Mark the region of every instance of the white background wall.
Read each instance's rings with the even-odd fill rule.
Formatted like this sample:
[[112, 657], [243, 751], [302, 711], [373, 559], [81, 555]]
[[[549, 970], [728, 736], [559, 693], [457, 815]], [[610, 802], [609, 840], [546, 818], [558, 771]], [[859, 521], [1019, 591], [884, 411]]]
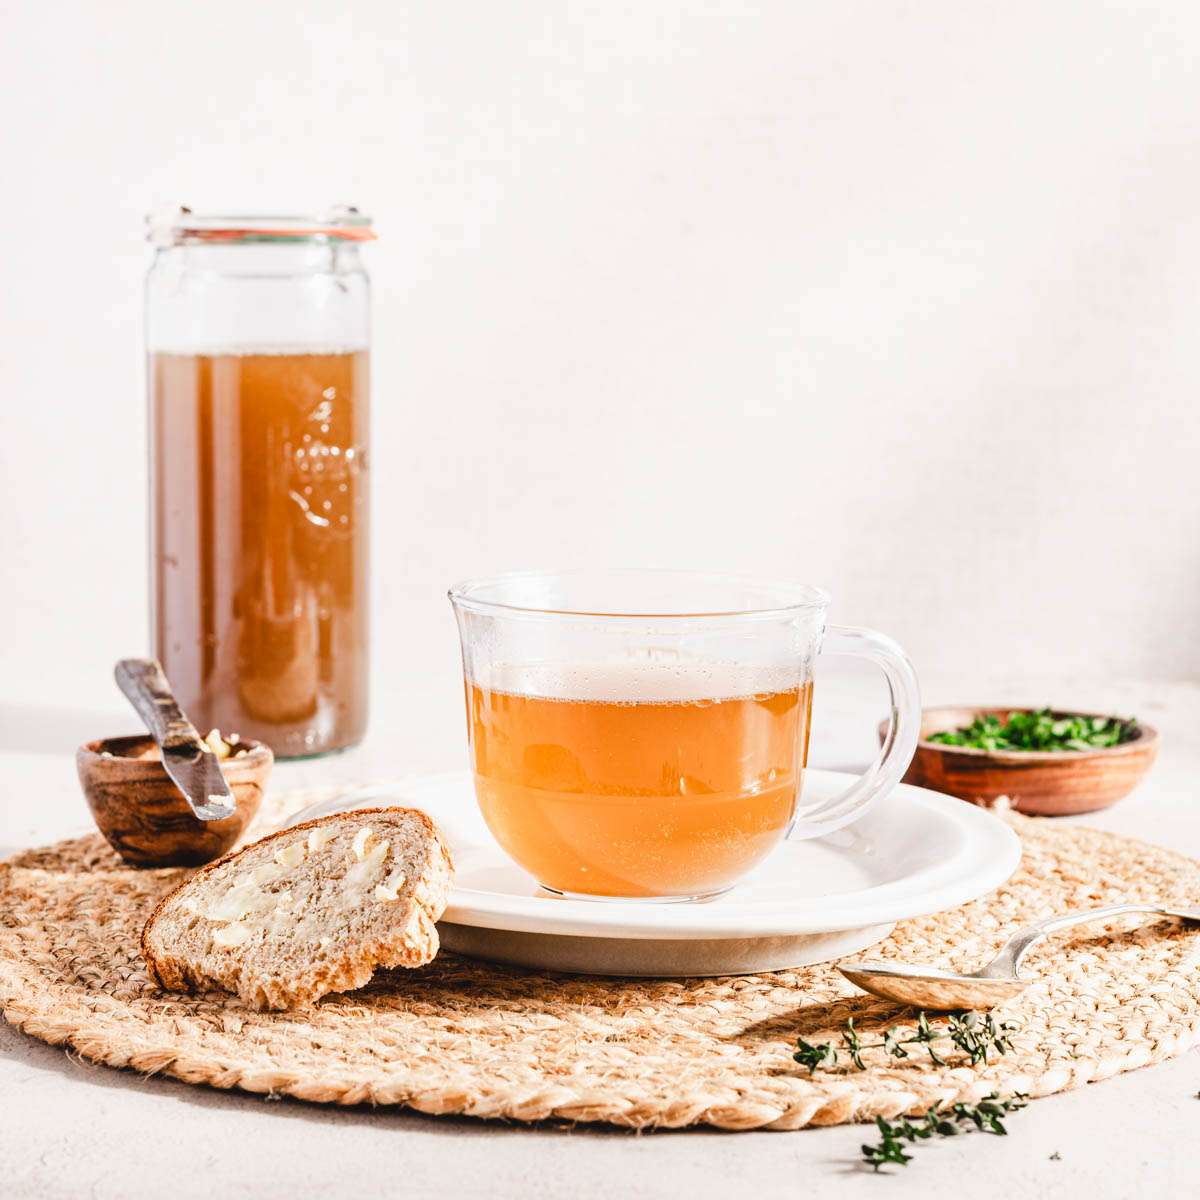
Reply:
[[1048, 666], [1083, 679], [1200, 675], [1200, 71], [1200, 5], [1034, 2], [594, 4], [238, 1], [9, 6], [0, 37], [3, 423], [0, 438], [0, 702], [112, 704], [111, 660], [146, 646], [141, 280], [147, 264], [141, 216], [154, 206], [306, 208], [347, 200], [374, 212], [382, 240], [367, 253], [376, 288], [374, 479], [379, 690], [430, 687], [451, 703], [457, 646], [443, 588], [458, 576], [522, 566], [621, 563], [726, 568], [823, 582], [835, 592], [835, 620], [876, 625], [904, 641], [927, 679], [1044, 675]]

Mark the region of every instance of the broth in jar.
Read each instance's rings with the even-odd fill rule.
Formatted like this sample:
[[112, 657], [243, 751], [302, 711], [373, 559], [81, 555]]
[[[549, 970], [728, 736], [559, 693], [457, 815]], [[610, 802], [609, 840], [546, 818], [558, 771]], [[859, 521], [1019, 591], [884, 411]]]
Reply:
[[281, 756], [319, 753], [355, 743], [364, 733], [367, 712], [368, 530], [367, 488], [368, 352], [360, 349], [323, 352], [151, 353], [150, 362], [155, 650], [183, 706], [200, 728], [220, 727], [267, 742]]

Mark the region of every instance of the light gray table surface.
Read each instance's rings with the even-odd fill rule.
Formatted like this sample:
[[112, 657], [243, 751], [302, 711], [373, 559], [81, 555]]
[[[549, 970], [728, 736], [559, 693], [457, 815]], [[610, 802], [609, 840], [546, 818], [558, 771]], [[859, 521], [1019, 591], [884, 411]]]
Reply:
[[[858, 1146], [874, 1132], [863, 1125], [783, 1133], [668, 1132], [640, 1134], [577, 1128], [532, 1128], [370, 1109], [336, 1110], [285, 1100], [274, 1102], [110, 1070], [26, 1038], [0, 1021], [0, 1196], [3, 1200], [168, 1195], [174, 1200], [325, 1196], [552, 1197], [864, 1196], [919, 1197], [1145, 1197], [1200, 1195], [1200, 1158], [1191, 1151], [1200, 1119], [1200, 1060], [1194, 1054], [1037, 1102], [1011, 1119], [1009, 1138], [970, 1136], [919, 1146], [913, 1164], [880, 1179], [859, 1167]], [[1136, 714], [1161, 729], [1165, 741], [1157, 768], [1136, 794], [1086, 821], [1200, 856], [1200, 824], [1193, 815], [1200, 772], [1200, 685], [1059, 680], [994, 684], [986, 695], [955, 689], [950, 681], [924, 681], [929, 701], [1019, 703], [1051, 698], [1059, 705]], [[0, 854], [84, 830], [88, 819], [74, 779], [72, 749], [78, 741], [136, 727], [117, 707], [103, 713], [34, 711], [0, 703]], [[278, 767], [274, 788], [377, 779], [462, 765], [461, 713], [451, 713], [445, 696], [409, 692], [377, 707], [366, 744], [346, 754]], [[869, 758], [880, 696], [863, 679], [833, 678], [818, 693], [813, 765], [848, 768]]]

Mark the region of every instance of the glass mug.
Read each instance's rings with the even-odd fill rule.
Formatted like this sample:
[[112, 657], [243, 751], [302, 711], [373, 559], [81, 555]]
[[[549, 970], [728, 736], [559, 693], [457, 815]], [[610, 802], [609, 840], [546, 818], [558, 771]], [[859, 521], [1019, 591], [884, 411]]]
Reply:
[[[613, 570], [514, 574], [459, 584], [449, 592], [460, 630], [470, 750], [477, 798], [486, 823], [505, 852], [551, 892], [582, 898], [700, 899], [729, 889], [786, 837], [819, 837], [853, 822], [901, 779], [918, 740], [920, 705], [916, 676], [899, 645], [872, 630], [826, 626], [827, 594], [812, 586], [754, 582], [720, 575], [656, 570]], [[802, 787], [809, 738], [814, 660], [818, 653], [865, 656], [882, 668], [891, 694], [890, 730], [870, 771], [837, 796], [806, 804]]]

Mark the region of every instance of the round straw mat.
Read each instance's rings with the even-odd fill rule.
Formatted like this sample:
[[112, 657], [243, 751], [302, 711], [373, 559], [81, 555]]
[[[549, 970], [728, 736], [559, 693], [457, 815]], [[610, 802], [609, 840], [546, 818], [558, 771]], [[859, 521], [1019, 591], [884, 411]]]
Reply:
[[[936, 1104], [1020, 1091], [1039, 1097], [1175, 1056], [1200, 1040], [1200, 934], [1168, 921], [1140, 918], [1070, 931], [1037, 948], [1027, 965], [1038, 981], [996, 1015], [1019, 1026], [1010, 1053], [972, 1069], [948, 1042], [939, 1046], [947, 1065], [935, 1066], [920, 1047], [898, 1062], [871, 1050], [865, 1071], [842, 1065], [810, 1075], [791, 1058], [795, 1039], [837, 1042], [848, 1017], [874, 1042], [884, 1027], [912, 1023], [913, 1013], [856, 993], [830, 965], [735, 978], [662, 981], [559, 976], [483, 964], [446, 954], [422, 970], [381, 972], [369, 986], [302, 1011], [261, 1015], [224, 993], [193, 997], [159, 992], [149, 983], [137, 950], [141, 925], [158, 898], [183, 876], [178, 870], [138, 871], [124, 867], [97, 835], [23, 853], [0, 867], [0, 1011], [25, 1033], [111, 1066], [173, 1076], [189, 1083], [342, 1104], [402, 1105], [425, 1112], [527, 1121], [561, 1119], [641, 1128], [710, 1125], [732, 1130], [796, 1128], [918, 1113]], [[1164, 849], [1081, 827], [1010, 816], [1024, 843], [1023, 863], [1011, 881], [992, 895], [943, 914], [901, 923], [877, 954], [971, 968], [986, 960], [1017, 926], [1045, 915], [1132, 899], [1190, 903], [1200, 896], [1200, 864]], [[274, 799], [258, 829], [315, 797], [294, 793]]]

